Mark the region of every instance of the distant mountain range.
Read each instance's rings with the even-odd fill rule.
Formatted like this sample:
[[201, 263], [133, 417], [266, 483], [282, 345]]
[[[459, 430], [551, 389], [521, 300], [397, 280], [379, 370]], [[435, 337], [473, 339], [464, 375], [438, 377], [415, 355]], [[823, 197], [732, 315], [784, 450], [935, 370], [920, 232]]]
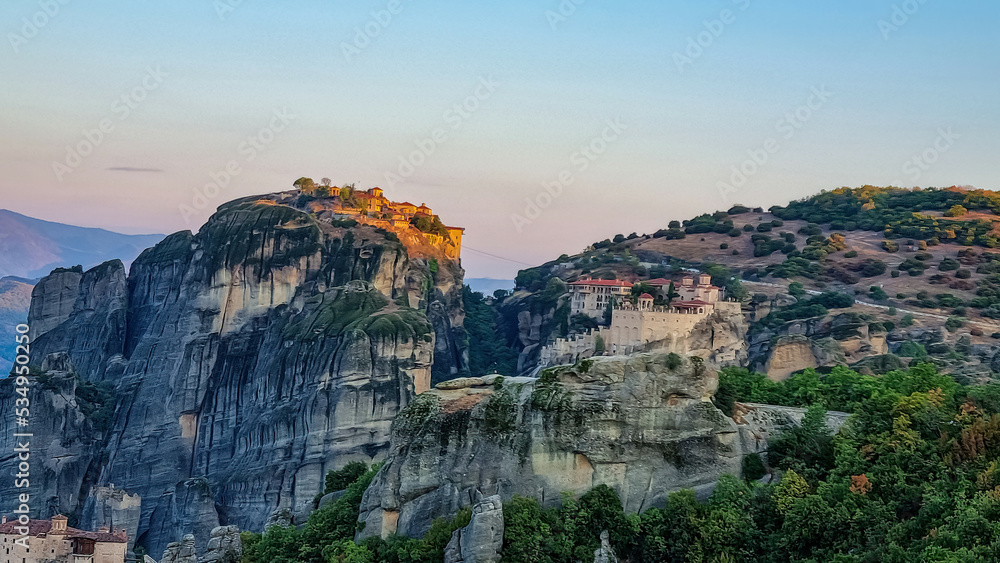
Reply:
[[88, 268], [114, 258], [121, 259], [127, 266], [145, 249], [154, 245], [163, 239], [164, 235], [127, 235], [96, 228], [85, 228], [36, 219], [7, 210], [0, 209], [0, 377], [8, 373], [14, 358], [14, 337], [16, 324], [26, 322], [32, 289], [36, 280], [57, 267], [70, 267], [78, 265]]
[[110, 259], [120, 258], [127, 266], [145, 249], [154, 245], [163, 239], [165, 235], [127, 235], [96, 228], [85, 228], [36, 219], [7, 210], [0, 209], [0, 278], [10, 276], [33, 279], [46, 275], [54, 268], [81, 265], [86, 269]]
[[0, 378], [6, 375], [12, 366], [15, 354], [15, 332], [17, 324], [26, 322], [33, 285], [33, 281], [12, 277], [0, 278]]
[[512, 290], [515, 284], [513, 279], [478, 278], [467, 278], [463, 281], [474, 291], [482, 293], [485, 295], [492, 295], [494, 291], [499, 289]]

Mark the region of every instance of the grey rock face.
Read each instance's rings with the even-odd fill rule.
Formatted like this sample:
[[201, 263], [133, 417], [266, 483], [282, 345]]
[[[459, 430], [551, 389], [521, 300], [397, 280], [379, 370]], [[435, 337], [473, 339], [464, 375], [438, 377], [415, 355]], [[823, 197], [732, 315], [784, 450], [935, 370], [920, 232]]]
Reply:
[[669, 492], [690, 487], [707, 494], [722, 473], [739, 474], [743, 454], [736, 425], [709, 401], [717, 386], [716, 373], [689, 361], [670, 369], [667, 355], [645, 354], [626, 357], [605, 357], [582, 361], [579, 365], [547, 369], [541, 378], [505, 378], [500, 389], [489, 386], [433, 389], [419, 396], [394, 422], [389, 458], [364, 495], [360, 518], [366, 524], [358, 538], [396, 533], [413, 537], [424, 535], [434, 518], [451, 515], [462, 507], [472, 505], [477, 491], [507, 499], [516, 494], [538, 498], [544, 505], [558, 505], [565, 490], [579, 495], [602, 483], [616, 489], [627, 512], [638, 512], [664, 501]]
[[160, 563], [198, 563], [195, 545], [195, 537], [190, 534], [184, 536], [182, 542], [173, 542], [168, 544], [161, 558]]
[[[767, 451], [768, 440], [786, 430], [801, 425], [806, 412], [804, 408], [769, 405], [754, 403], [735, 403], [733, 420], [738, 424], [743, 452], [748, 453], [762, 453]], [[850, 414], [836, 411], [828, 411], [826, 417], [826, 426], [835, 433], [843, 426]]]
[[200, 560], [200, 563], [235, 563], [239, 561], [242, 554], [242, 545], [240, 535], [240, 529], [235, 526], [221, 526], [211, 530], [211, 537], [204, 555]]
[[113, 260], [102, 264], [82, 274], [66, 271], [44, 278], [33, 290], [29, 321], [32, 338], [34, 359], [43, 361], [52, 353], [66, 354], [73, 370], [89, 381], [104, 380], [112, 359], [123, 354], [127, 308], [127, 289], [125, 268], [120, 260]]
[[32, 329], [33, 341], [39, 336], [51, 330], [66, 321], [73, 312], [79, 293], [79, 287], [82, 277], [82, 273], [70, 270], [58, 270], [40, 280], [33, 288], [31, 304], [29, 311], [29, 325]]
[[[343, 228], [322, 215], [308, 215], [284, 204], [289, 197], [280, 194], [244, 199], [224, 205], [197, 234], [176, 232], [134, 261], [127, 281], [120, 263], [107, 263], [85, 273], [59, 272], [37, 284], [31, 315], [40, 353], [33, 355], [34, 368], [64, 368], [85, 381], [113, 381], [117, 405], [107, 435], [94, 434], [77, 407], [48, 390], [36, 401], [51, 404], [45, 448], [38, 449], [40, 457], [59, 459], [59, 467], [39, 477], [38, 486], [58, 502], [59, 512], [82, 515], [81, 527], [100, 520], [106, 504], [96, 487], [114, 487], [142, 499], [134, 535], [151, 553], [162, 553], [169, 541], [194, 533], [198, 547], [209, 544], [209, 530], [224, 524], [257, 531], [280, 514], [294, 520], [306, 516], [327, 472], [355, 460], [370, 462], [386, 452], [392, 418], [419, 392], [429, 387], [437, 334], [447, 335], [456, 354], [444, 371], [461, 371], [461, 268], [440, 256], [437, 275], [430, 273], [427, 259], [411, 260], [406, 247], [370, 227]], [[80, 451], [73, 457], [58, 457], [67, 444]]]
[[618, 563], [618, 559], [614, 552], [609, 540], [609, 534], [607, 530], [602, 530], [600, 537], [601, 545], [595, 552], [594, 563]]
[[453, 532], [451, 539], [445, 549], [444, 558], [445, 563], [496, 563], [500, 561], [503, 544], [504, 524], [502, 503], [499, 495], [494, 495], [482, 500], [473, 506], [471, 519], [468, 525]]
[[97, 529], [104, 527], [125, 529], [128, 535], [130, 549], [134, 544], [141, 518], [141, 499], [139, 495], [131, 494], [123, 490], [110, 486], [108, 487], [95, 487], [91, 489], [85, 501], [86, 502], [81, 520], [95, 525], [90, 529]]
[[[33, 434], [29, 444], [33, 461], [32, 488], [33, 508], [38, 510], [37, 516], [48, 518], [57, 514], [72, 514], [79, 511], [87, 495], [87, 476], [98, 470], [100, 455], [101, 437], [77, 401], [76, 392], [79, 380], [66, 372], [50, 372], [44, 381], [34, 380], [30, 388], [31, 407], [28, 431]], [[12, 476], [18, 462], [16, 448], [19, 442], [10, 431], [0, 432], [0, 466]], [[15, 421], [15, 378], [0, 380], [0, 416], [5, 421]], [[0, 498], [15, 499], [20, 491], [14, 488], [14, 479], [2, 479], [0, 483]], [[117, 521], [115, 527], [122, 527]]]

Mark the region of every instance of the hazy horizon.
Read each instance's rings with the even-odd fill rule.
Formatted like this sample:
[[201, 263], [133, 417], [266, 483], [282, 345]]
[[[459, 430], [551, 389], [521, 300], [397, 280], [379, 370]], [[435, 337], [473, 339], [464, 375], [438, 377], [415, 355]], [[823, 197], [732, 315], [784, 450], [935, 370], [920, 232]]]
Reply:
[[332, 6], [319, 2], [277, 6], [236, 0], [160, 5], [115, 1], [92, 5], [64, 0], [14, 1], [0, 5], [7, 39], [0, 61], [11, 80], [0, 93], [7, 128], [0, 149], [0, 207], [40, 219], [133, 234], [196, 230], [219, 204], [237, 197], [286, 190], [300, 175], [385, 189], [389, 198], [429, 204], [447, 223], [468, 227], [463, 263], [470, 277], [510, 279], [522, 265], [537, 264], [617, 233], [652, 232], [669, 222], [741, 203], [766, 207], [842, 186], [878, 185], [995, 187], [996, 163], [992, 134], [1000, 119], [993, 95], [1000, 81], [1000, 40], [993, 31], [1000, 6], [981, 2], [940, 3], [916, 0], [783, 6], [743, 0], [616, 4], [571, 0], [486, 6], [388, 0]]

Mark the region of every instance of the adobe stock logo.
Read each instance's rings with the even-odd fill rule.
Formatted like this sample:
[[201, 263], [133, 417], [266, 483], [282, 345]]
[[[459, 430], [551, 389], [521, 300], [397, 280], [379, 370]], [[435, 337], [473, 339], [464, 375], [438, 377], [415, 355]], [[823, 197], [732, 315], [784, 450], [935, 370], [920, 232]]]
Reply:
[[389, 0], [383, 9], [371, 12], [370, 18], [365, 24], [355, 27], [355, 34], [351, 42], [341, 42], [341, 50], [345, 60], [348, 64], [352, 64], [355, 57], [359, 56], [366, 49], [391, 25], [395, 17], [406, 9], [401, 0]]
[[574, 184], [577, 178], [576, 174], [580, 174], [588, 170], [599, 158], [605, 154], [611, 144], [619, 140], [622, 135], [627, 129], [621, 118], [606, 120], [606, 126], [600, 135], [596, 136], [570, 155], [569, 160], [570, 165], [558, 173], [555, 180], [541, 182], [542, 190], [538, 191], [534, 197], [525, 199], [525, 206], [523, 214], [514, 213], [509, 216], [516, 231], [520, 234], [530, 225], [541, 216], [543, 211], [551, 206], [564, 192], [565, 188]]
[[46, 27], [52, 19], [56, 18], [61, 12], [62, 7], [68, 5], [72, 0], [39, 0], [38, 5], [40, 9], [30, 16], [22, 18], [19, 33], [8, 33], [8, 39], [15, 54], [19, 53], [21, 48], [38, 35], [42, 29]]
[[149, 66], [145, 75], [137, 86], [125, 92], [113, 101], [110, 106], [111, 117], [106, 117], [98, 121], [95, 128], [81, 130], [81, 139], [74, 144], [66, 146], [66, 155], [63, 161], [53, 161], [51, 167], [58, 181], [62, 182], [65, 176], [78, 168], [88, 156], [94, 153], [96, 149], [102, 145], [117, 128], [117, 123], [127, 120], [138, 107], [151, 93], [160, 87], [168, 75], [158, 67]]
[[[717, 18], [703, 21], [701, 25], [705, 28], [695, 35], [688, 37], [685, 48], [683, 52], [675, 52], [672, 57], [678, 72], [684, 73], [686, 67], [693, 66], [695, 62], [702, 57], [705, 52], [715, 44], [716, 40], [720, 38], [728, 27], [736, 22], [738, 14], [730, 9], [722, 9], [719, 13]], [[740, 12], [745, 11], [751, 5], [751, 0], [732, 0]]]
[[885, 41], [889, 40], [891, 34], [897, 31], [909, 22], [911, 17], [915, 15], [928, 0], [906, 0], [900, 4], [893, 4], [892, 9], [892, 13], [888, 19], [882, 19], [877, 22], [878, 27]]
[[[953, 132], [951, 127], [937, 129], [936, 136], [930, 145], [904, 162], [900, 171], [912, 182], [916, 182], [946, 153], [950, 151], [961, 136]], [[894, 184], [901, 187], [904, 182], [898, 181]]]
[[[732, 166], [729, 182], [719, 181], [716, 186], [723, 202], [727, 203], [730, 195], [734, 194], [741, 188], [768, 163], [773, 155], [780, 151], [782, 145], [776, 137], [768, 137], [758, 147], [748, 149], [746, 159], [740, 163]], [[804, 103], [791, 111], [787, 111], [775, 124], [775, 130], [784, 140], [789, 141], [812, 119], [817, 112], [823, 108], [834, 94], [824, 86], [814, 87]]]
[[399, 163], [395, 171], [387, 171], [384, 175], [384, 188], [390, 189], [410, 178], [445, 144], [450, 140], [450, 131], [459, 131], [483, 106], [496, 92], [502, 83], [490, 75], [481, 78], [470, 94], [443, 112], [442, 119], [444, 126], [436, 126], [424, 136], [416, 138], [413, 143], [414, 149], [398, 158]]

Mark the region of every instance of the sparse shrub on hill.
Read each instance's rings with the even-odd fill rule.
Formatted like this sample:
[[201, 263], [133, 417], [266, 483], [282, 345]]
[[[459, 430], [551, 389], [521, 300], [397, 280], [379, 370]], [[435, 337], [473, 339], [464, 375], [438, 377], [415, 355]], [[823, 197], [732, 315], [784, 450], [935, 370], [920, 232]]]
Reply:
[[881, 246], [886, 252], [893, 253], [898, 252], [900, 246], [895, 241], [887, 240], [882, 240]]
[[[1000, 209], [1000, 195], [983, 190], [926, 189], [915, 191], [896, 188], [882, 188], [871, 186], [864, 186], [856, 189], [842, 188], [791, 203], [786, 207], [776, 206], [771, 208], [772, 214], [783, 219], [796, 219], [850, 229], [855, 228], [872, 231], [884, 231], [887, 237], [903, 237], [927, 241], [928, 246], [942, 241], [990, 247], [996, 247], [1000, 242], [992, 229], [992, 222], [987, 220], [959, 220], [948, 217], [965, 215], [962, 211], [974, 209], [994, 212]], [[945, 211], [945, 217], [937, 217], [920, 211]]]
[[968, 211], [964, 206], [957, 204], [951, 207], [943, 213], [943, 216], [948, 217], [960, 217], [966, 215]]
[[945, 258], [941, 260], [937, 268], [942, 271], [948, 271], [957, 270], [960, 265], [956, 260], [949, 258]]

